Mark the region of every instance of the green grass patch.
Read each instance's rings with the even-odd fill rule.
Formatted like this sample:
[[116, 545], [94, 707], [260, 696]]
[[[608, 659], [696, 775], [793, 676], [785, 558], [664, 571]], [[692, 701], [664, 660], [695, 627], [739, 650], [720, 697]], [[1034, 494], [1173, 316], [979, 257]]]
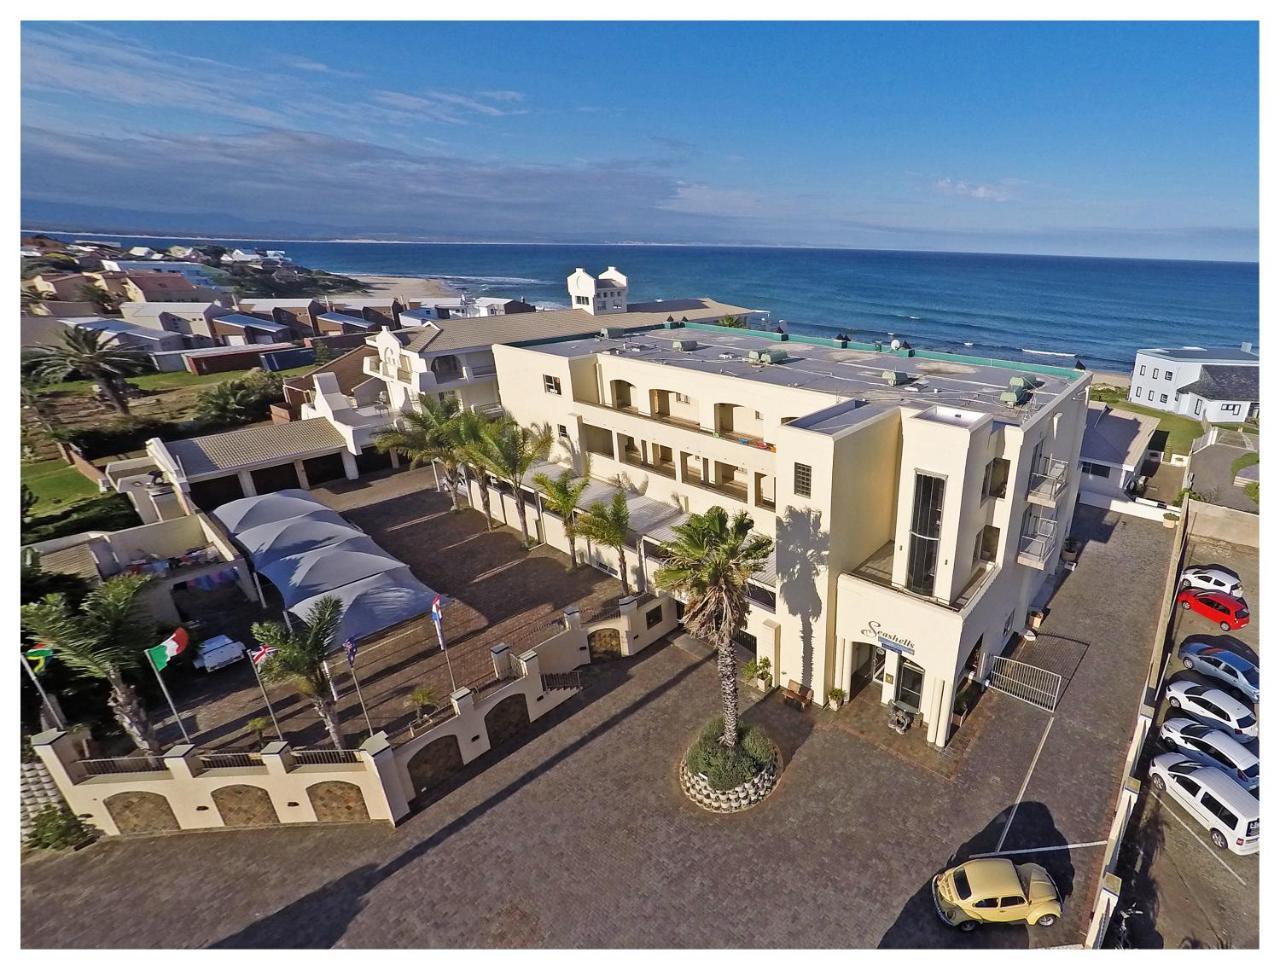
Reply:
[[41, 461], [21, 464], [21, 482], [29, 487], [39, 499], [32, 513], [34, 518], [58, 512], [79, 501], [99, 494], [96, 485], [74, 468], [59, 459]]
[[1256, 504], [1260, 505], [1259, 490], [1259, 482], [1251, 482], [1244, 487], [1243, 491], [1248, 498]]
[[1233, 475], [1237, 475], [1242, 469], [1253, 466], [1258, 464], [1260, 455], [1256, 452], [1250, 452], [1241, 455], [1232, 462], [1231, 471]]
[[1189, 455], [1193, 441], [1204, 433], [1201, 424], [1195, 420], [1184, 416], [1171, 414], [1123, 400], [1107, 401], [1116, 411], [1125, 411], [1150, 416], [1159, 419], [1158, 429], [1153, 436], [1151, 447], [1162, 449], [1165, 454]]
[[81, 500], [59, 511], [50, 514], [34, 516], [31, 520], [23, 524], [21, 535], [23, 545], [76, 534], [87, 531], [115, 531], [133, 527], [142, 524], [130, 501], [126, 496], [113, 492]]
[[723, 717], [717, 717], [708, 723], [699, 737], [686, 754], [686, 763], [691, 771], [705, 776], [709, 785], [718, 791], [730, 790], [751, 779], [768, 765], [774, 756], [774, 749], [771, 741], [762, 729], [756, 726], [739, 726], [737, 746], [731, 749], [719, 744], [724, 728]]
[[[231, 379], [244, 376], [248, 371], [236, 371], [199, 375], [184, 371], [148, 373], [130, 377], [128, 382], [143, 390], [161, 392], [215, 384]], [[42, 393], [72, 393], [93, 391], [93, 381], [77, 380], [47, 385], [40, 389]], [[313, 369], [314, 364], [275, 372], [286, 378], [301, 375]]]

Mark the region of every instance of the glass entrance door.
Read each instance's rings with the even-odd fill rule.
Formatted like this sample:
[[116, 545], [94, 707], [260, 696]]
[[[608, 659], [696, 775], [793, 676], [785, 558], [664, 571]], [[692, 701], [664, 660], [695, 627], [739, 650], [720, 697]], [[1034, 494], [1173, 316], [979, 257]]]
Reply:
[[924, 671], [909, 661], [902, 659], [899, 664], [897, 682], [897, 693], [896, 698], [899, 704], [914, 712], [919, 713], [922, 699], [924, 679]]

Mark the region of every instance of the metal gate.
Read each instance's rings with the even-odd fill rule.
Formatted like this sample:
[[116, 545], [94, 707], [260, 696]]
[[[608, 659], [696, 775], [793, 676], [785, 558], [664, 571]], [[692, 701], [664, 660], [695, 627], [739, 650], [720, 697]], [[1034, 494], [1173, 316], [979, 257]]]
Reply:
[[1057, 673], [1004, 657], [994, 657], [992, 662], [986, 685], [1051, 713], [1055, 711], [1061, 689], [1062, 677]]

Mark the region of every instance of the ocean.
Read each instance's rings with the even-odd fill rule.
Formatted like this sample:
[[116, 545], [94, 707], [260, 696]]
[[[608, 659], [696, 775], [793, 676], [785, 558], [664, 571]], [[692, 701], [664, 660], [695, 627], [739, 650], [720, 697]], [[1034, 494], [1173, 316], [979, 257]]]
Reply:
[[[922, 348], [1071, 365], [1077, 358], [1092, 369], [1129, 371], [1138, 347], [1259, 343], [1259, 269], [1256, 263], [1241, 263], [853, 250], [585, 245], [512, 245], [218, 240], [221, 245], [284, 249], [300, 265], [342, 273], [439, 277], [476, 295], [519, 297], [544, 307], [566, 307], [565, 278], [577, 265], [595, 273], [613, 264], [628, 276], [632, 301], [699, 296], [769, 312], [793, 332], [827, 336], [842, 330], [856, 337], [897, 335]], [[192, 240], [110, 238], [158, 247]]]

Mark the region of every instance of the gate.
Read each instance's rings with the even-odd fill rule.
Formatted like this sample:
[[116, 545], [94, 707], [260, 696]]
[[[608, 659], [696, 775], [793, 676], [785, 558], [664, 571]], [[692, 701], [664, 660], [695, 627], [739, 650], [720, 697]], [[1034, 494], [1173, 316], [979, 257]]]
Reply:
[[988, 686], [1051, 713], [1055, 711], [1061, 689], [1062, 677], [1057, 673], [1004, 657], [994, 657], [986, 682]]

